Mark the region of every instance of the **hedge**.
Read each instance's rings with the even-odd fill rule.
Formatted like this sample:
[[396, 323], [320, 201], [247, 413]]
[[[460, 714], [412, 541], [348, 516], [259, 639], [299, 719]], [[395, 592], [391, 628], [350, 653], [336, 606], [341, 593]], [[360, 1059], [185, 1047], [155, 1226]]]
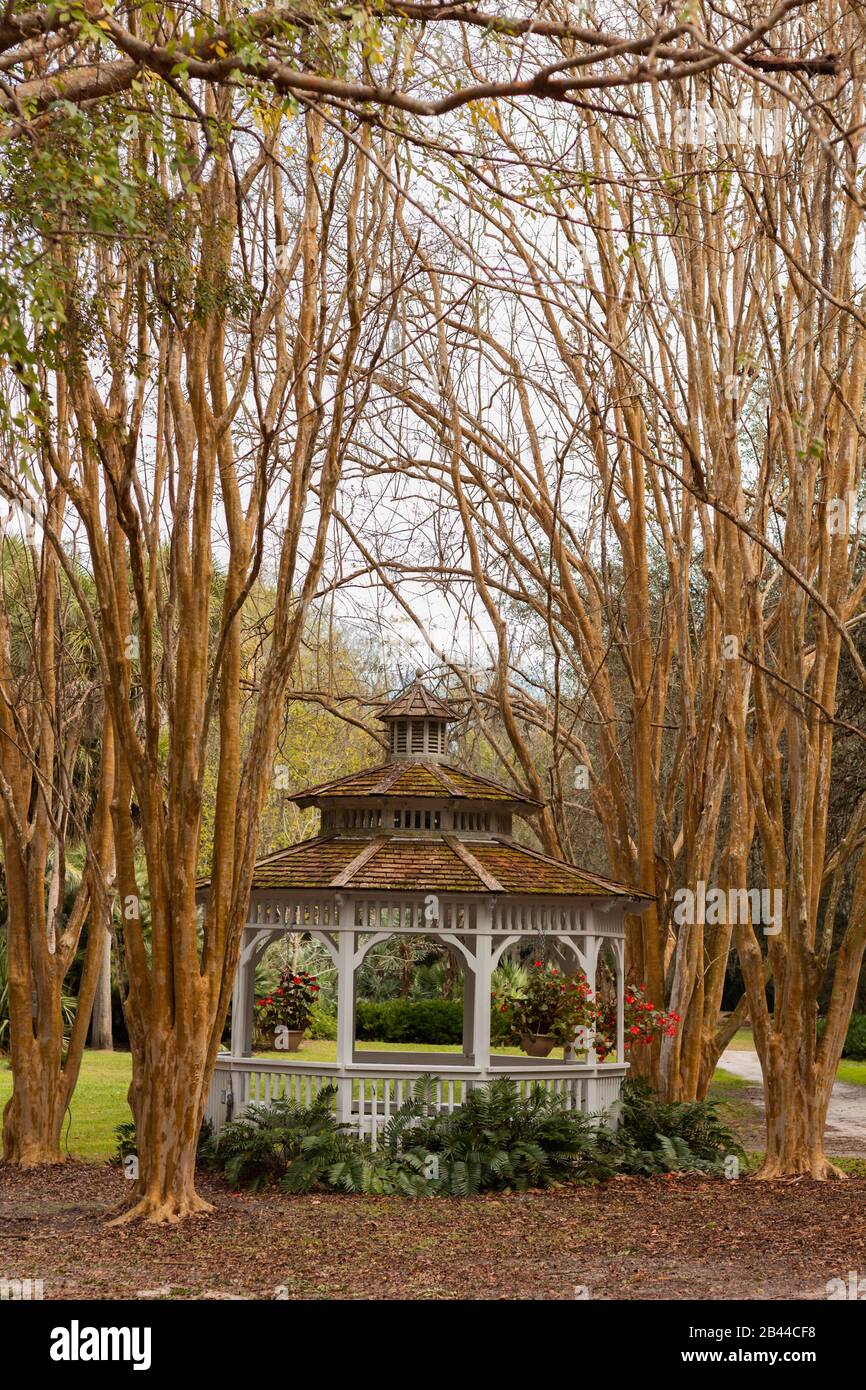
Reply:
[[[859, 1060], [866, 1060], [866, 1014], [853, 1013], [851, 1018], [842, 1052], [844, 1058]], [[818, 1036], [821, 1037], [826, 1027], [826, 1019], [821, 1018], [818, 1023]]]
[[437, 1044], [458, 1044], [462, 1043], [463, 1012], [461, 1003], [444, 999], [422, 1000], [395, 999], [381, 1002], [362, 1001], [357, 1004], [356, 1019], [356, 1037], [360, 1040]]

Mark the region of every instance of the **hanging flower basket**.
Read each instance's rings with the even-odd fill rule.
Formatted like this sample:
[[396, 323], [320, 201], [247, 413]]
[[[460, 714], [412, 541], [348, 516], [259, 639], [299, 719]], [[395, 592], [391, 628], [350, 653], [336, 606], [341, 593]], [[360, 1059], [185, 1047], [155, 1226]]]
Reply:
[[556, 1044], [557, 1038], [551, 1034], [537, 1034], [521, 1033], [520, 1038], [520, 1044], [524, 1052], [529, 1056], [543, 1058], [548, 1056]]
[[555, 1046], [567, 1047], [573, 1044], [579, 1029], [591, 1025], [594, 1018], [594, 1008], [588, 983], [582, 971], [568, 976], [556, 965], [538, 960], [529, 968], [527, 984], [494, 993], [493, 1005], [503, 1015], [511, 1040], [519, 1044], [528, 1056], [547, 1057]]

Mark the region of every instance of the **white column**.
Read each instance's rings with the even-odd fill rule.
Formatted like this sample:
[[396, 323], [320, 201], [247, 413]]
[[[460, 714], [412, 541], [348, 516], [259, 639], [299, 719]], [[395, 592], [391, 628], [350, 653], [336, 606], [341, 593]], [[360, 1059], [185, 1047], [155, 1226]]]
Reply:
[[463, 1019], [462, 1038], [463, 1054], [465, 1058], [471, 1055], [474, 1047], [474, 1026], [476, 993], [474, 967], [470, 965], [469, 961], [463, 960]]
[[[597, 981], [597, 962], [602, 939], [595, 935], [585, 938], [586, 975], [592, 994], [592, 999], [595, 1000]], [[587, 1044], [587, 1063], [595, 1065], [597, 1061], [594, 1030], [590, 1028], [585, 1033]]]
[[252, 1056], [255, 977], [255, 968], [258, 957], [257, 939], [245, 933], [238, 967], [235, 977], [232, 1000], [231, 1038], [230, 1042], [231, 1056]]
[[480, 904], [477, 911], [477, 930], [475, 946], [476, 965], [474, 989], [473, 1036], [474, 1065], [478, 1070], [487, 1071], [490, 1063], [491, 989], [492, 961], [492, 906], [488, 903]]
[[624, 941], [620, 939], [612, 942], [616, 965], [617, 1028], [616, 1051], [616, 1058], [618, 1063], [625, 1062], [624, 1049]]
[[[338, 936], [337, 1025], [337, 1038], [336, 1061], [341, 1069], [350, 1065], [353, 1059], [355, 1027], [355, 984], [354, 961], [356, 945], [356, 934], [354, 930], [355, 910], [354, 900], [350, 898], [340, 901], [340, 928]], [[343, 1123], [349, 1120], [352, 1107], [352, 1080], [351, 1076], [338, 1078], [338, 1117]]]

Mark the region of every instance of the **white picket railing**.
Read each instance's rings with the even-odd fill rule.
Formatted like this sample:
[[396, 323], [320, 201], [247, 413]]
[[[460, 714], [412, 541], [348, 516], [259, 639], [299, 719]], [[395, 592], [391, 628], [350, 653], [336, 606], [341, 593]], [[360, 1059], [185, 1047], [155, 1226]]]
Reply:
[[509, 1076], [520, 1094], [526, 1095], [534, 1085], [540, 1085], [561, 1098], [566, 1108], [594, 1114], [608, 1109], [617, 1100], [628, 1065], [613, 1063], [560, 1063], [525, 1065], [522, 1061], [497, 1058], [485, 1073], [473, 1067], [427, 1067], [356, 1063], [347, 1067], [324, 1063], [309, 1063], [219, 1054], [211, 1081], [206, 1116], [217, 1133], [229, 1118], [240, 1116], [248, 1105], [288, 1098], [308, 1106], [323, 1087], [335, 1086], [334, 1109], [339, 1118], [361, 1136], [367, 1135], [375, 1149], [379, 1134], [395, 1112], [413, 1093], [419, 1078], [432, 1075], [431, 1103], [437, 1110], [451, 1112], [461, 1104], [466, 1090], [485, 1083], [497, 1076]]

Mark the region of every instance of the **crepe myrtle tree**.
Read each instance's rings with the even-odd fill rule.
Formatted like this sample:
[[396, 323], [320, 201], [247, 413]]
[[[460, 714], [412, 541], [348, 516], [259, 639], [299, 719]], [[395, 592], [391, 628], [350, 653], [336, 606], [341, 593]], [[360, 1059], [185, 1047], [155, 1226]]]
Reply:
[[[796, 22], [815, 6], [804, 0], [782, 0], [757, 18], [745, 20], [735, 7], [645, 15], [633, 10], [614, 30], [604, 7], [583, 6], [578, 13], [555, 5], [453, 6], [385, 0], [369, 7], [308, 0], [253, 9], [233, 2], [208, 9], [184, 0], [168, 8], [122, 0], [108, 7], [99, 0], [70, 0], [70, 4], [6, 8], [0, 21], [0, 48], [4, 75], [0, 95], [0, 137], [28, 137], [39, 130], [40, 117], [58, 101], [91, 106], [162, 80], [195, 111], [201, 89], [231, 86], [256, 93], [265, 88], [292, 102], [327, 102], [366, 120], [372, 109], [431, 121], [466, 105], [481, 111], [500, 100], [517, 99], [587, 107], [638, 84], [655, 88], [734, 65], [757, 79], [790, 80], [837, 72], [838, 54], [802, 39]], [[462, 61], [469, 48], [485, 55], [483, 72], [468, 81]]]
[[[379, 351], [387, 326], [391, 187], [380, 166], [388, 159], [387, 140], [343, 131], [312, 110], [294, 120], [292, 168], [283, 166], [280, 111], [265, 119], [265, 142], [210, 144], [179, 118], [177, 139], [187, 142], [185, 165], [171, 167], [152, 131], [140, 123], [128, 132], [127, 158], [150, 172], [142, 236], [153, 218], [151, 254], [142, 257], [140, 239], [82, 238], [63, 244], [63, 352], [55, 371], [69, 402], [71, 444], [51, 449], [51, 470], [87, 540], [93, 597], [79, 593], [99, 661], [114, 734], [111, 807], [121, 941], [128, 983], [124, 1007], [134, 1065], [129, 1099], [135, 1121], [139, 1161], [134, 1201], [118, 1220], [173, 1221], [208, 1207], [195, 1191], [195, 1151], [212, 1067], [225, 1022], [246, 908], [261, 813], [300, 639], [326, 564], [328, 529], [344, 451], [366, 398], [365, 362]], [[250, 664], [241, 625], [272, 535], [275, 548], [267, 642], [255, 666], [255, 689], [244, 695]], [[211, 896], [200, 924], [195, 903], [206, 759], [216, 740]], [[144, 933], [138, 865], [144, 861], [150, 928]], [[232, 97], [223, 93], [210, 103], [216, 125]], [[212, 608], [218, 549], [222, 568], [216, 621]], [[184, 107], [180, 101], [165, 114], [168, 126]], [[63, 538], [55, 531], [56, 552], [63, 564]]]
[[[680, 140], [682, 104], [708, 95], [698, 83], [652, 97], [633, 89], [622, 120], [582, 116], [569, 126], [584, 176], [578, 181], [552, 178], [559, 132], [533, 130], [531, 163], [520, 117], [478, 129], [472, 163], [426, 164], [430, 184], [447, 184], [454, 223], [471, 217], [476, 231], [462, 246], [487, 292], [456, 314], [443, 305], [442, 286], [455, 272], [456, 252], [423, 244], [405, 315], [415, 339], [431, 324], [426, 357], [405, 352], [400, 371], [379, 374], [395, 403], [358, 465], [413, 497], [412, 534], [425, 536], [425, 498], [435, 511], [435, 545], [410, 552], [400, 537], [344, 523], [353, 543], [400, 601], [398, 583], [432, 576], [463, 615], [483, 604], [487, 671], [466, 690], [490, 750], [529, 787], [546, 773], [553, 788], [551, 819], [537, 831], [554, 852], [568, 853], [574, 808], [595, 810], [612, 871], [656, 896], [657, 907], [631, 926], [627, 941], [630, 978], [683, 1021], [632, 1059], [672, 1100], [704, 1095], [722, 1049], [741, 1022], [751, 1016], [767, 1094], [767, 1156], [760, 1175], [835, 1175], [822, 1149], [826, 1109], [863, 959], [863, 804], [856, 802], [841, 842], [827, 843], [839, 661], [866, 681], [851, 629], [863, 618], [864, 581], [856, 528], [838, 526], [839, 500], [858, 496], [863, 474], [862, 414], [866, 400], [866, 341], [856, 273], [864, 205], [853, 184], [862, 132], [834, 153], [824, 115], [789, 110], [785, 138], [765, 150], [742, 143], [724, 154]], [[745, 913], [679, 923], [672, 910], [679, 887], [714, 881], [741, 904], [772, 894], [774, 924]], [[737, 949], [745, 988], [733, 1012], [720, 1016], [731, 949]], [[837, 954], [831, 951], [835, 910], [847, 874], [856, 900]], [[864, 86], [853, 69], [840, 123], [861, 132]], [[730, 114], [745, 100], [738, 73], [713, 81], [712, 98]], [[519, 644], [529, 630], [548, 656], [528, 671]], [[818, 990], [827, 981], [831, 1023], [817, 1041]], [[853, 42], [860, 21], [845, 15], [837, 35]], [[568, 789], [575, 765], [587, 775], [576, 795]], [[541, 345], [527, 363], [525, 342]]]
[[[4, 1160], [24, 1167], [61, 1161], [61, 1131], [81, 1064], [111, 911], [111, 803], [114, 773], [112, 725], [102, 700], [100, 676], [75, 597], [45, 531], [61, 527], [65, 500], [62, 488], [52, 483], [44, 455], [37, 451], [26, 479], [16, 458], [5, 455], [0, 462], [0, 481], [5, 486], [7, 508], [0, 540], [0, 833], [7, 909], [6, 930], [9, 1042], [13, 1088], [1, 1118]], [[69, 973], [86, 929], [86, 945], [71, 1032], [66, 1036], [63, 1003]], [[64, 913], [67, 837], [84, 846], [84, 869], [70, 906]], [[81, 742], [85, 731], [98, 747], [93, 765], [81, 767]], [[36, 505], [33, 482], [45, 484], [44, 501]], [[9, 522], [16, 514], [25, 521], [23, 531]], [[62, 397], [59, 403], [61, 419], [67, 406]]]

